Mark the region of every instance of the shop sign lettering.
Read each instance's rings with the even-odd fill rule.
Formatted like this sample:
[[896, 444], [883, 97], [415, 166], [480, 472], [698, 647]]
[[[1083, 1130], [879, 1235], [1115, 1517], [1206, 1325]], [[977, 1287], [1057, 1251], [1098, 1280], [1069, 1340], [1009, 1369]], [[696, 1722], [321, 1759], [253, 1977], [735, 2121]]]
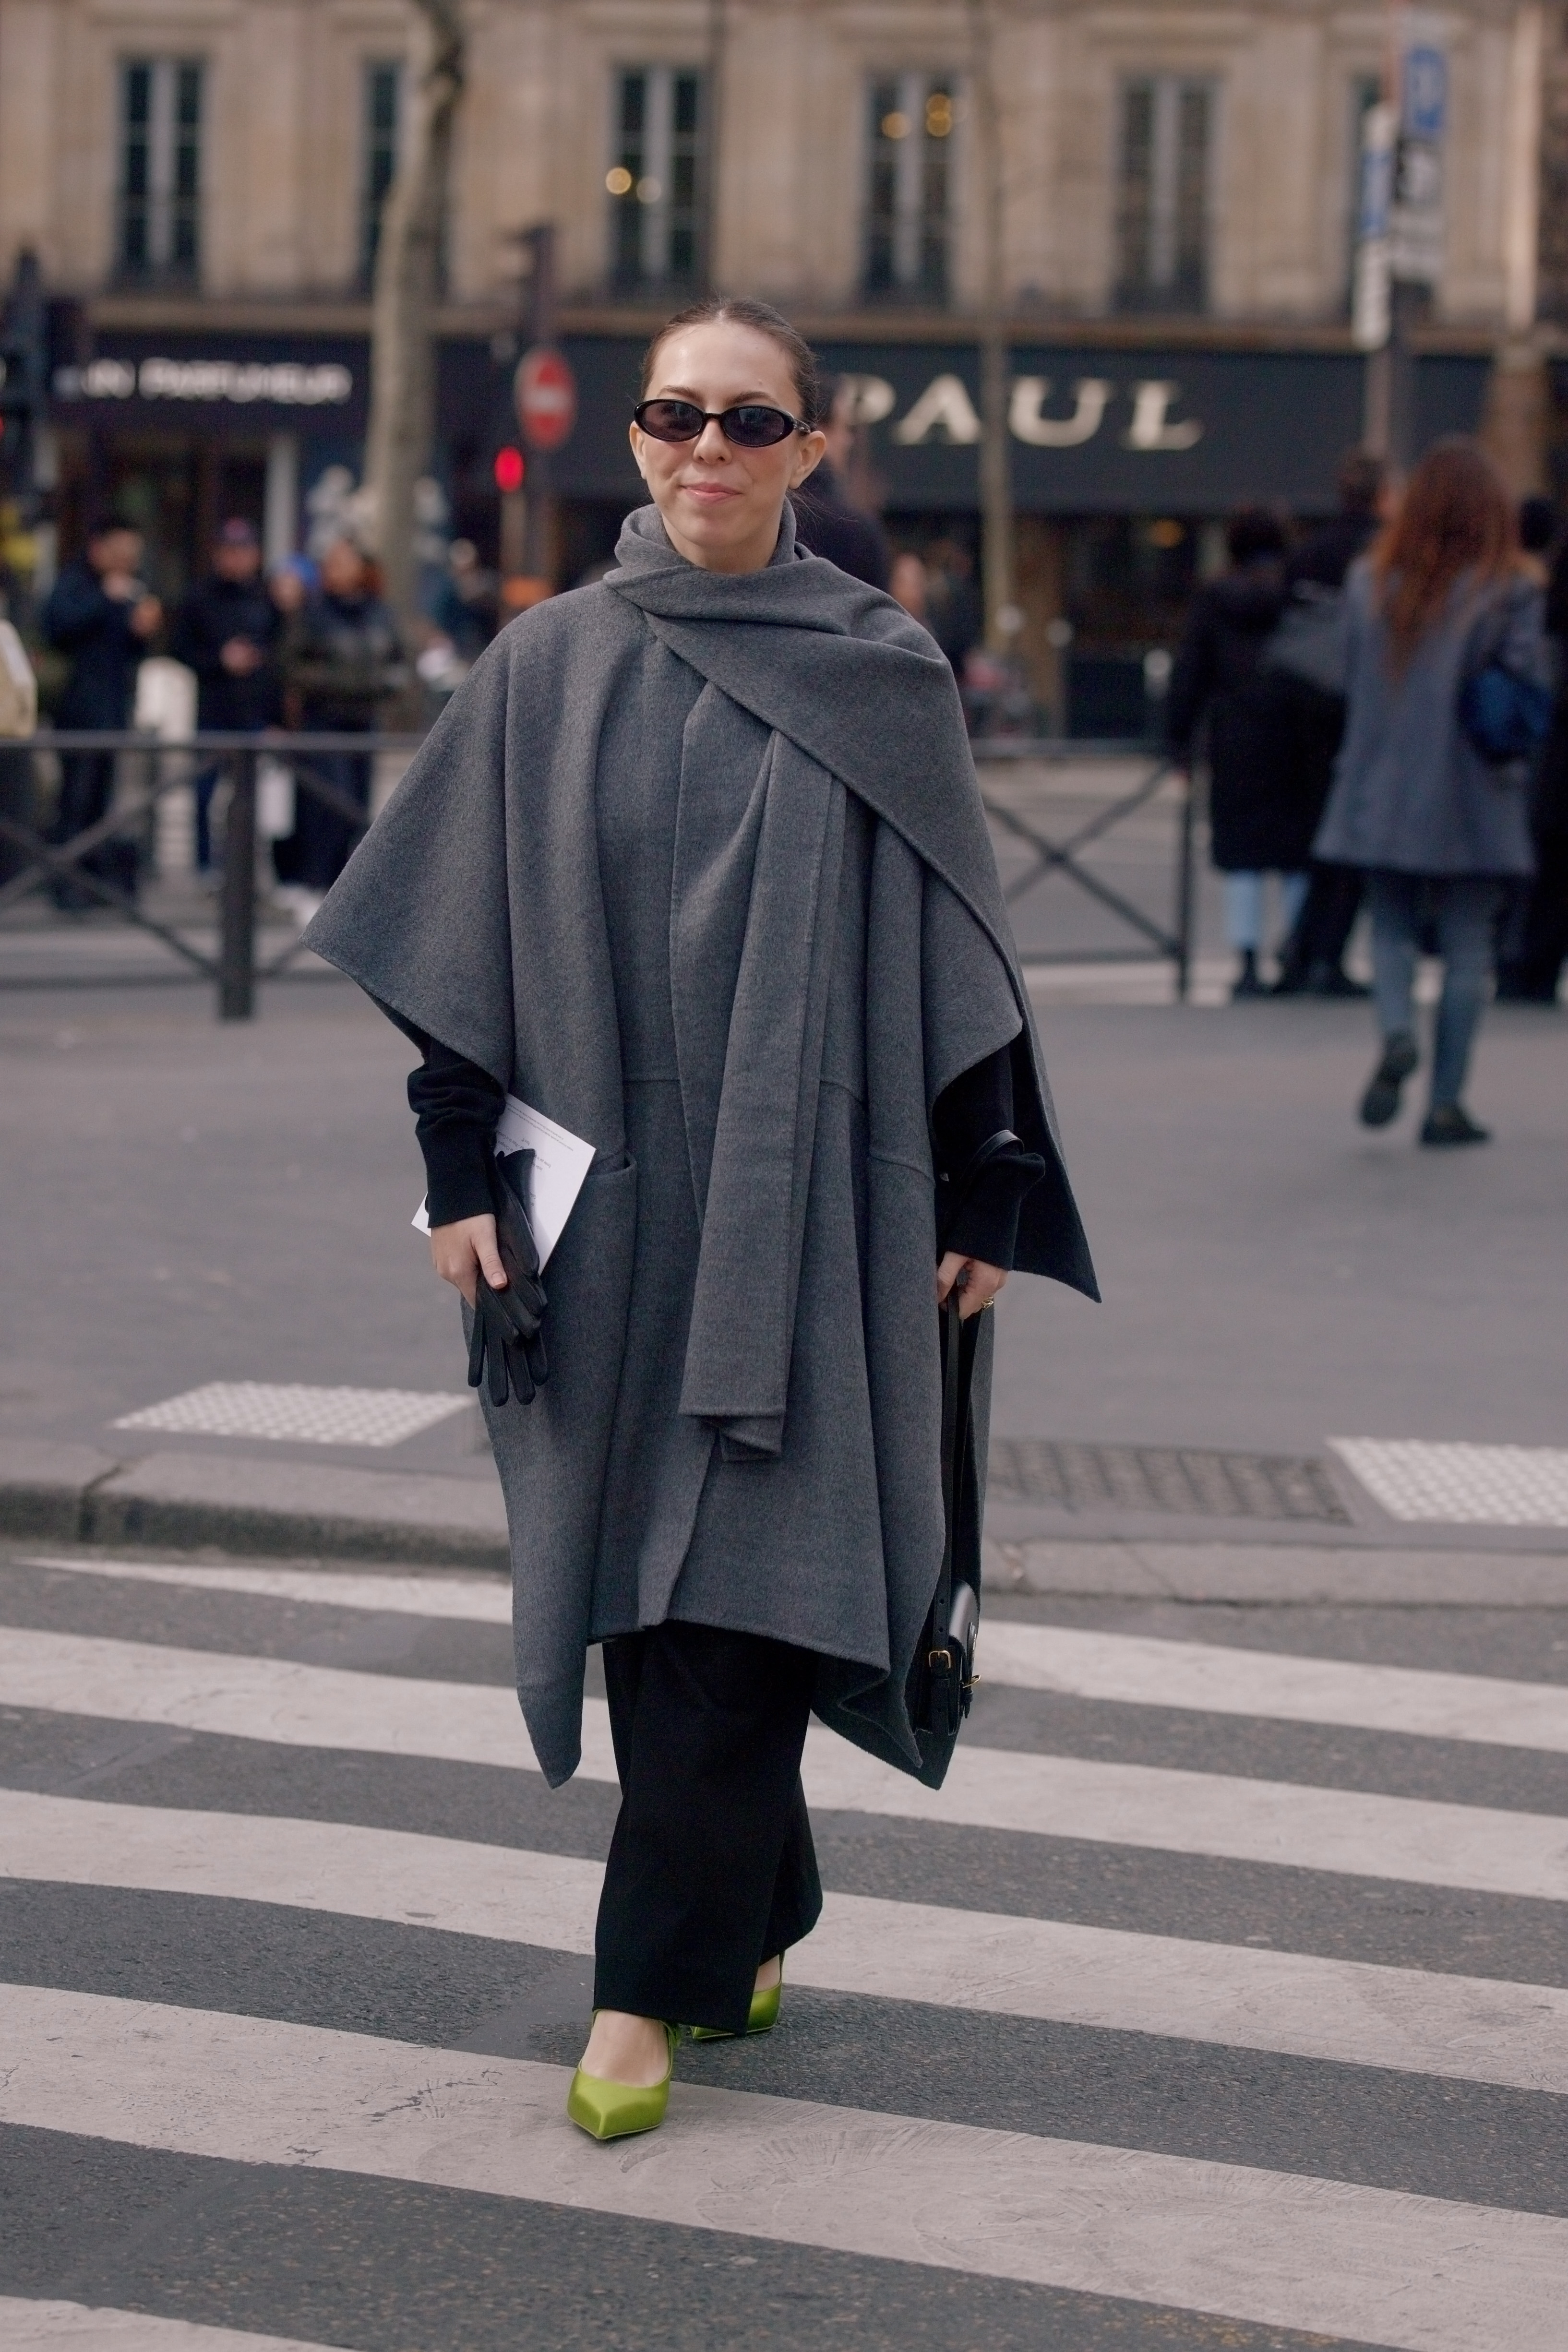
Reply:
[[[1139, 379], [1122, 387], [1103, 377], [1082, 377], [1067, 386], [1065, 404], [1050, 378], [1029, 375], [1012, 379], [1008, 423], [1012, 437], [1030, 447], [1064, 449], [1085, 446], [1102, 433], [1123, 390], [1128, 405], [1118, 436], [1121, 446], [1137, 453], [1180, 452], [1193, 448], [1205, 431], [1202, 420], [1171, 414], [1180, 404], [1181, 383], [1172, 379]], [[934, 378], [890, 428], [890, 439], [900, 447], [918, 447], [935, 441], [972, 446], [983, 439], [983, 425], [968, 388], [958, 375], [945, 373]], [[884, 377], [861, 374], [843, 379], [852, 413], [858, 422], [876, 425], [890, 417], [898, 403], [894, 386]]]
[[138, 362], [107, 357], [56, 370], [53, 389], [60, 401], [171, 401], [208, 404], [266, 404], [309, 407], [344, 404], [353, 396], [353, 372], [340, 363], [149, 357]]

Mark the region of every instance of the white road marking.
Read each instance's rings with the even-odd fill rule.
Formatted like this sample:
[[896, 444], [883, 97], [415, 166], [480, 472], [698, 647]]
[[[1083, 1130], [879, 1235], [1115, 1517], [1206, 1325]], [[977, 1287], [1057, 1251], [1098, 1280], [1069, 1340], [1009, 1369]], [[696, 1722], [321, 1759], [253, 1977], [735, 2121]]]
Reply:
[[1503, 1444], [1349, 1438], [1330, 1438], [1329, 1444], [1383, 1508], [1397, 1520], [1568, 1528], [1568, 1449]]
[[297, 2339], [196, 2324], [170, 2317], [58, 2301], [38, 2301], [0, 2296], [0, 2338], [8, 2352], [35, 2352], [35, 2347], [49, 2347], [49, 2352], [333, 2352], [333, 2348]]
[[212, 1382], [119, 1417], [111, 1427], [386, 1449], [468, 1408], [474, 1400], [467, 1394], [287, 1384]]
[[430, 1575], [278, 1569], [260, 1566], [215, 1566], [203, 1563], [158, 1564], [52, 1556], [27, 1556], [20, 1565], [144, 1584], [192, 1588], [372, 1612], [511, 1625], [510, 1580], [503, 1576]]
[[[809, 1803], [820, 1809], [1031, 1833], [1568, 1902], [1568, 1819], [1265, 1780], [960, 1746], [943, 1790], [931, 1790], [815, 1726], [808, 1738], [803, 1777]], [[513, 1695], [497, 1687], [362, 1673], [274, 1660], [10, 1628], [0, 1649], [0, 1703], [291, 1744], [534, 1769]], [[609, 1782], [616, 1778], [605, 1703], [584, 1702], [583, 1775]]]
[[[1560, 2094], [1568, 2093], [1568, 1990], [831, 1894], [817, 1930], [789, 1955], [789, 1981], [822, 1990], [1163, 2036]], [[586, 1860], [389, 1831], [281, 1818], [145, 1808], [0, 1790], [0, 1877], [272, 1903], [583, 1954], [592, 1953], [602, 1868]]]
[[1257, 1717], [1568, 1753], [1568, 1686], [1257, 1651], [1232, 1646], [999, 1621], [993, 1616], [982, 1627], [979, 1659], [983, 1681], [1104, 1701]]
[[[1158, 1706], [1568, 1753], [1568, 1686], [1342, 1661], [1207, 1643], [1028, 1623], [987, 1616], [981, 1637], [982, 1682], [1125, 1704]], [[510, 1592], [506, 1579], [180, 1564], [163, 1565], [32, 1555], [22, 1564], [142, 1583], [193, 1587], [330, 1606], [510, 1625]]]
[[0, 2120], [228, 2161], [301, 2166], [549, 2204], [1187, 2308], [1420, 2352], [1561, 2352], [1568, 2221], [1245, 2167], [677, 2084], [666, 2127], [621, 2149], [592, 2144], [563, 2119], [564, 2069], [418, 2048], [369, 2036], [35, 1988], [5, 1988], [0, 1998], [7, 2065], [0, 2091]]

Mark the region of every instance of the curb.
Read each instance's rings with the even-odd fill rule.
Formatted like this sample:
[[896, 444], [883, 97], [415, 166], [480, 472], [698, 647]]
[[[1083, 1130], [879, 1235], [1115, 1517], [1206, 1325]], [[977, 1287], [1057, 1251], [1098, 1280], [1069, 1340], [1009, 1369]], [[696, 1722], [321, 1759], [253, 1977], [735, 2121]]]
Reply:
[[[0, 1438], [0, 1535], [88, 1545], [223, 1550], [229, 1553], [458, 1567], [507, 1572], [510, 1563], [504, 1502], [498, 1484], [430, 1475], [221, 1455], [169, 1453], [121, 1461], [88, 1446]], [[1336, 1541], [1300, 1527], [1216, 1530], [1205, 1521], [1177, 1534], [1166, 1524], [1158, 1534], [1111, 1528], [1045, 1534], [1036, 1515], [997, 1508], [984, 1546], [987, 1594], [998, 1602], [1065, 1600], [1290, 1606], [1568, 1608], [1568, 1553], [1549, 1549], [1553, 1530], [1538, 1530], [1539, 1549], [1522, 1549], [1520, 1529], [1488, 1531], [1479, 1542], [1456, 1529], [1423, 1529], [1421, 1541], [1398, 1545], [1347, 1528]]]
[[1397, 1549], [1353, 1544], [1276, 1544], [1249, 1531], [1246, 1539], [1131, 1539], [1001, 1541], [986, 1538], [984, 1570], [988, 1600], [1091, 1599], [1258, 1606], [1568, 1608], [1568, 1558], [1560, 1553], [1427, 1546]]
[[506, 1570], [510, 1566], [505, 1509], [499, 1486], [431, 1475], [215, 1455], [158, 1454], [124, 1463], [85, 1446], [0, 1439], [0, 1534], [79, 1543], [214, 1547], [235, 1552], [395, 1560]]

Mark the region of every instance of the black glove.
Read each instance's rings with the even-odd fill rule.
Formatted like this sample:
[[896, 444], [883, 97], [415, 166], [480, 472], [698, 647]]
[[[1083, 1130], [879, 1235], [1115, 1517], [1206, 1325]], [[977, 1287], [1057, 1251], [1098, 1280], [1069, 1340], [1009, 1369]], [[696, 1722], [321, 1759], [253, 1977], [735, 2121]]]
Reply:
[[523, 1150], [490, 1162], [490, 1185], [496, 1220], [498, 1250], [508, 1280], [505, 1289], [494, 1289], [481, 1274], [478, 1278], [468, 1368], [468, 1384], [479, 1388], [489, 1362], [489, 1391], [491, 1403], [500, 1408], [514, 1389], [520, 1403], [531, 1402], [549, 1368], [540, 1327], [547, 1301], [540, 1277], [538, 1257], [525, 1208], [527, 1179], [534, 1154]]

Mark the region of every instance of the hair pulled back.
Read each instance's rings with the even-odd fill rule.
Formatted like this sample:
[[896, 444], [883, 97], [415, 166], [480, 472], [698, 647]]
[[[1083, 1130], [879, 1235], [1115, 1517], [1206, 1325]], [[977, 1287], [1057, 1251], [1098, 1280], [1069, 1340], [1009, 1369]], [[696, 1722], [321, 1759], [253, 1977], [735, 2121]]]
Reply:
[[648, 344], [641, 369], [639, 398], [647, 398], [659, 351], [670, 335], [695, 326], [732, 322], [767, 337], [784, 352], [795, 387], [799, 419], [813, 429], [824, 422], [829, 404], [815, 353], [795, 327], [771, 305], [755, 298], [711, 296], [691, 303], [667, 320]]
[[1397, 515], [1376, 541], [1372, 556], [1396, 674], [1406, 668], [1423, 635], [1441, 617], [1457, 580], [1470, 572], [1479, 590], [1505, 577], [1519, 562], [1515, 510], [1500, 471], [1476, 441], [1458, 436], [1437, 441], [1412, 472]]

